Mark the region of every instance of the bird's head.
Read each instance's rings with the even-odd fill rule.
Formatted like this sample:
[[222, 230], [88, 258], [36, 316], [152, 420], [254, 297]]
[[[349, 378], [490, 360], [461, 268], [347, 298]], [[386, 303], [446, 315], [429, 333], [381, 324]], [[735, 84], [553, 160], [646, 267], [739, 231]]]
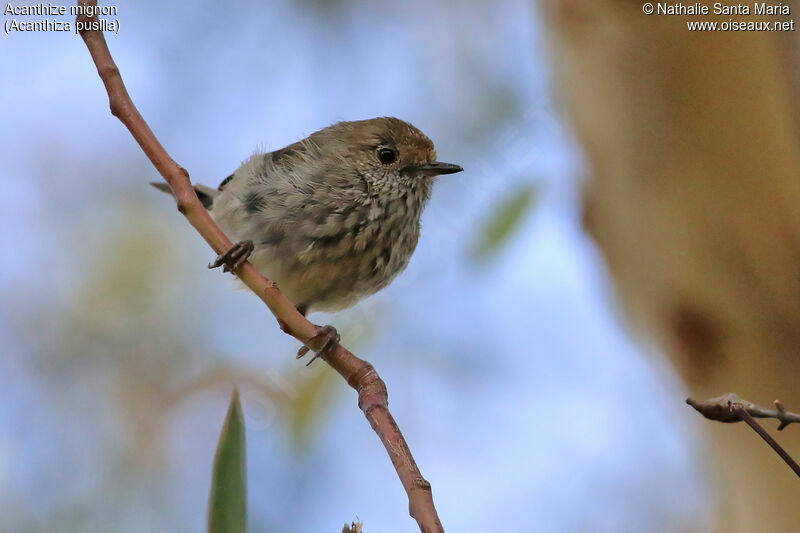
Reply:
[[432, 178], [439, 175], [457, 173], [463, 170], [461, 166], [437, 161], [433, 142], [417, 128], [407, 122], [391, 117], [381, 117], [367, 120], [337, 123], [312, 135], [309, 139], [321, 151], [340, 159], [340, 165], [351, 166], [373, 186], [380, 188], [389, 187], [423, 185], [429, 187]]

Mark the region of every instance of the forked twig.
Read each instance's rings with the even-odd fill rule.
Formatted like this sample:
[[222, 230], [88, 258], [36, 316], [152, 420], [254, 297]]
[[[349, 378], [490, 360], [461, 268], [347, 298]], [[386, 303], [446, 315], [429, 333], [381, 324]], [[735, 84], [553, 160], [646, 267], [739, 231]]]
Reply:
[[746, 422], [758, 435], [762, 437], [800, 478], [800, 466], [755, 419], [758, 418], [774, 418], [780, 421], [778, 429], [782, 430], [791, 423], [800, 422], [800, 415], [787, 411], [778, 399], [774, 403], [776, 410], [767, 409], [742, 399], [736, 394], [730, 393], [719, 397], [701, 401], [697, 401], [687, 397], [686, 402], [708, 419], [726, 423], [732, 423], [742, 421]]

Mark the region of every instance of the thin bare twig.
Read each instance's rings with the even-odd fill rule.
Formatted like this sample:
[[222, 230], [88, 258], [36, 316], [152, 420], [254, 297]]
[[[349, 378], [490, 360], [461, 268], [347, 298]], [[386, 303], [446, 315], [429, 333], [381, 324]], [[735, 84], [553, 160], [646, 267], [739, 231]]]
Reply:
[[687, 397], [686, 402], [708, 419], [726, 423], [732, 423], [742, 421], [746, 422], [764, 441], [768, 443], [796, 474], [800, 478], [800, 466], [755, 419], [757, 418], [777, 418], [780, 422], [779, 430], [783, 429], [791, 423], [800, 422], [800, 415], [785, 410], [784, 406], [777, 399], [774, 403], [777, 409], [773, 410], [764, 408], [742, 399], [736, 394], [731, 393], [704, 401], [697, 401]]
[[[157, 139], [133, 103], [126, 89], [119, 71], [111, 55], [102, 31], [90, 30], [80, 32], [107, 90], [111, 113], [125, 125], [149, 159], [170, 186], [177, 203], [178, 209], [188, 220], [218, 255], [231, 247], [232, 243], [216, 224], [196, 196], [187, 171], [173, 160]], [[358, 404], [385, 447], [408, 496], [410, 514], [417, 522], [422, 533], [435, 533], [444, 531], [433, 503], [431, 487], [421, 474], [402, 434], [388, 409], [388, 398], [386, 386], [372, 366], [340, 345], [324, 358], [358, 393]], [[259, 273], [251, 263], [247, 262], [238, 270], [237, 275], [270, 309], [284, 332], [294, 337], [311, 349], [319, 349], [313, 343], [319, 327], [308, 321], [282, 293], [276, 284]], [[96, 21], [98, 16], [78, 15], [77, 22]], [[77, 0], [78, 6], [96, 6], [96, 0]]]
[[799, 478], [800, 476], [800, 466], [793, 459], [754, 418], [747, 410], [741, 407], [733, 407], [734, 412], [762, 437], [790, 467]]
[[697, 401], [691, 398], [687, 398], [686, 402], [707, 418], [721, 422], [737, 422], [741, 420], [731, 410], [731, 405], [740, 406], [755, 418], [774, 418], [780, 421], [779, 431], [792, 423], [800, 422], [800, 415], [786, 410], [782, 403], [778, 400], [774, 400], [775, 410], [765, 408], [747, 401], [732, 392], [719, 397], [701, 401]]

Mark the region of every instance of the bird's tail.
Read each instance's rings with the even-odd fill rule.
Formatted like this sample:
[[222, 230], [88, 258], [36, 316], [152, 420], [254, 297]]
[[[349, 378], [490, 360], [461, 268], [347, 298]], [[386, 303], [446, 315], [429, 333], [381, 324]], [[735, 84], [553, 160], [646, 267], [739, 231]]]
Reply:
[[[195, 185], [194, 188], [199, 200], [206, 209], [210, 209], [213, 203], [215, 197], [219, 195], [219, 191], [203, 185]], [[153, 187], [165, 193], [171, 194], [171, 190], [168, 184], [164, 182], [149, 182]]]

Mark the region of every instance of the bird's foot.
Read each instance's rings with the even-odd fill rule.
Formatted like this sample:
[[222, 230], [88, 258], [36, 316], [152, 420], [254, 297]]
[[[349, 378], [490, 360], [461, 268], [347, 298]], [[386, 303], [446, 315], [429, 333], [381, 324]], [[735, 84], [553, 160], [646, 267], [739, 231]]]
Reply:
[[302, 357], [307, 353], [313, 349], [314, 355], [306, 365], [307, 366], [320, 357], [324, 359], [334, 351], [339, 344], [340, 336], [337, 331], [333, 326], [328, 325], [318, 328], [317, 334], [308, 341], [310, 346], [305, 346], [301, 347], [297, 354], [298, 359]]
[[219, 254], [215, 261], [207, 266], [211, 269], [223, 266], [223, 272], [235, 272], [248, 258], [255, 248], [251, 240], [245, 240], [237, 243], [223, 253]]

